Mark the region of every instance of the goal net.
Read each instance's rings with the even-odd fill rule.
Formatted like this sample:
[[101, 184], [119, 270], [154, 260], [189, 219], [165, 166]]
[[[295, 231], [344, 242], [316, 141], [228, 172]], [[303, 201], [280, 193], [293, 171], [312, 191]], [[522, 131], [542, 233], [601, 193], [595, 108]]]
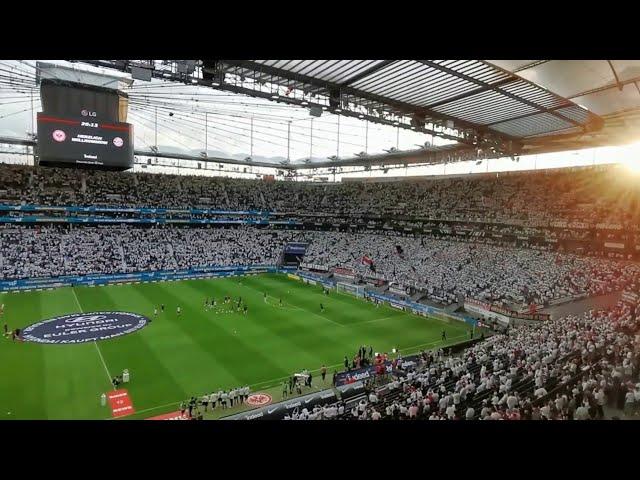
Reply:
[[336, 289], [338, 293], [354, 295], [354, 296], [363, 297], [365, 292], [364, 286], [351, 284], [350, 283], [338, 282], [336, 285]]

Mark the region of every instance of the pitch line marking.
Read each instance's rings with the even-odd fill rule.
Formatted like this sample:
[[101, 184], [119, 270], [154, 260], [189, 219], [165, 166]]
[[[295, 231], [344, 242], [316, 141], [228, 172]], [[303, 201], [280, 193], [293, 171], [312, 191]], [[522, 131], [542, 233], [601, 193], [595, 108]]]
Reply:
[[[135, 414], [143, 413], [167, 407], [175, 405], [179, 405], [182, 400], [179, 401], [145, 409], [136, 411]], [[274, 379], [260, 382], [248, 385], [250, 387], [254, 387], [260, 385], [267, 384], [273, 382], [277, 382], [284, 379], [290, 378], [290, 375], [282, 377]], [[425, 343], [407, 347], [399, 350], [403, 351], [410, 350], [419, 347], [423, 346], [434, 345], [441, 342], [441, 340]], [[326, 366], [327, 370], [343, 365], [343, 363], [339, 363], [334, 365]], [[459, 339], [467, 335], [461, 335], [459, 336], [453, 337], [449, 340], [454, 340]], [[322, 369], [317, 369], [309, 371], [312, 373], [318, 372]], [[204, 394], [195, 395], [196, 398], [201, 398]], [[109, 418], [106, 420], [112, 420], [115, 418]]]
[[[94, 339], [93, 343], [96, 348], [100, 358], [103, 366], [108, 377], [110, 386], [113, 386], [111, 382], [112, 378], [113, 378], [110, 373], [100, 349], [96, 341]], [[77, 305], [80, 310], [81, 313], [84, 313], [83, 309], [80, 303], [76, 293], [74, 287], [72, 287], [72, 291]]]
[[334, 321], [324, 316], [311, 311], [301, 307], [295, 306], [292, 307], [296, 310], [297, 310], [316, 316], [330, 322], [334, 324], [343, 327], [348, 326]]
[[[284, 306], [279, 308], [300, 310], [311, 314], [317, 316], [342, 327], [348, 327], [391, 319], [394, 318], [411, 318], [418, 317], [418, 315], [404, 311], [399, 315], [393, 315], [381, 318], [359, 322], [344, 324], [336, 322], [324, 316], [287, 302], [282, 302], [292, 306], [288, 307]], [[255, 291], [259, 291], [257, 288], [239, 283], [240, 286], [243, 286]], [[436, 317], [430, 316], [430, 319], [439, 321], [444, 323], [442, 320]], [[276, 306], [265, 300], [265, 303], [274, 307]], [[276, 300], [276, 298], [268, 294], [267, 297]], [[316, 291], [315, 293], [319, 295]]]
[[[276, 307], [277, 308], [284, 308], [290, 310], [297, 310], [302, 311], [309, 314], [314, 315], [332, 323], [341, 327], [346, 327], [346, 325], [336, 322], [324, 316], [311, 311], [288, 302], [283, 302], [283, 307]], [[240, 286], [245, 286], [250, 289], [255, 291], [259, 291], [258, 289], [242, 284]], [[267, 294], [267, 299], [272, 298], [275, 300], [277, 299], [271, 295]], [[275, 306], [271, 304], [267, 301], [267, 304], [275, 307]]]
[[288, 310], [292, 310], [300, 308], [298, 307], [297, 307], [287, 302], [283, 302], [282, 306], [270, 302], [269, 299], [273, 299], [275, 303], [279, 300], [270, 295], [267, 295], [267, 299], [265, 301], [266, 304], [272, 307], [277, 308], [282, 308]]
[[386, 317], [369, 320], [353, 323], [349, 325], [359, 325], [364, 324], [381, 321], [397, 318], [406, 318], [406, 312], [404, 312], [405, 314], [389, 316]]

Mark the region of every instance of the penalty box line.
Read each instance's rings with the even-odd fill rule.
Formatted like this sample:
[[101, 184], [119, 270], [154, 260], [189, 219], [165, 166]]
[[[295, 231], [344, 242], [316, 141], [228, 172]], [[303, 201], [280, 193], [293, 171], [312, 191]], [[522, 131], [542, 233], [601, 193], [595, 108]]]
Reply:
[[[291, 310], [301, 311], [314, 316], [321, 318], [326, 321], [328, 321], [336, 325], [341, 327], [345, 327], [346, 325], [336, 322], [323, 315], [321, 315], [311, 311], [288, 302], [283, 302], [283, 304], [289, 305], [288, 307], [283, 305], [283, 309], [284, 308]], [[273, 298], [275, 301], [275, 297], [267, 294], [267, 298]], [[270, 306], [276, 307], [272, 305], [267, 302]], [[280, 308], [279, 306], [275, 308]]]
[[[344, 328], [346, 325], [336, 322], [325, 316], [316, 313], [306, 309], [307, 308], [300, 307], [290, 302], [283, 302], [283, 307], [277, 307], [271, 304], [267, 300], [266, 304], [276, 308], [284, 308], [290, 310], [296, 310], [301, 311], [306, 313], [320, 318], [333, 324]], [[264, 293], [254, 287], [243, 284], [239, 285], [260, 293]], [[275, 300], [279, 300], [271, 295], [267, 294], [267, 299], [271, 298]]]
[[[93, 343], [96, 348], [102, 364], [108, 377], [109, 384], [113, 387], [112, 381], [112, 377], [109, 371], [101, 351], [96, 341], [94, 339]], [[74, 287], [72, 287], [72, 291], [77, 305], [81, 313], [84, 313], [83, 309], [80, 303], [76, 293]]]

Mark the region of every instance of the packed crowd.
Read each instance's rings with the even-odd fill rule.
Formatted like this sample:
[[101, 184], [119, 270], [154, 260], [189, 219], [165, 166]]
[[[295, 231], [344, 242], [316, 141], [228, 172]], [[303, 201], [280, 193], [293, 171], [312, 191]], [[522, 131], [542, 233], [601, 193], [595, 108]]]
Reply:
[[392, 284], [413, 288], [439, 304], [454, 303], [466, 297], [519, 308], [574, 296], [603, 294], [622, 290], [627, 285], [640, 280], [640, 266], [636, 263], [553, 253], [546, 251], [393, 235], [365, 234], [267, 229], [247, 226], [228, 229], [163, 227], [141, 228], [126, 226], [81, 227], [53, 226], [39, 228], [20, 226], [2, 226], [0, 230], [0, 279], [11, 279], [99, 273], [103, 274], [182, 269], [204, 266], [276, 265], [286, 243], [298, 241], [309, 242], [304, 260], [308, 264], [324, 265], [329, 268], [346, 268], [363, 277], [374, 275]]
[[285, 244], [298, 238], [299, 234], [293, 231], [273, 230], [246, 227], [233, 229], [141, 228], [122, 226], [72, 228], [61, 226], [54, 226], [39, 228], [5, 226], [0, 228], [0, 279], [13, 279], [101, 273], [106, 274], [156, 270], [171, 270], [202, 266], [231, 266], [260, 264], [275, 265]]
[[385, 280], [424, 291], [437, 303], [452, 303], [463, 297], [470, 297], [498, 304], [526, 306], [531, 303], [544, 304], [556, 299], [584, 294], [595, 295], [623, 289], [628, 284], [640, 279], [640, 266], [607, 259], [562, 255], [546, 251], [430, 239], [385, 235], [327, 232], [315, 234], [305, 256], [305, 263], [336, 267], [348, 268], [362, 276], [381, 275]]
[[600, 222], [631, 226], [640, 225], [640, 187], [628, 181], [617, 167], [601, 167], [555, 172], [519, 173], [398, 182], [321, 184], [297, 182], [271, 182], [226, 178], [95, 171], [4, 165], [0, 169], [0, 202], [13, 204], [22, 202], [44, 205], [101, 205], [151, 207], [195, 207], [240, 210], [253, 209], [308, 214], [364, 216], [403, 216], [505, 223], [522, 222], [530, 226], [546, 226], [553, 222]]
[[625, 416], [629, 418], [640, 413], [640, 336], [640, 306], [620, 303], [612, 308], [545, 322], [538, 327], [521, 326], [511, 329], [507, 334], [492, 336], [463, 351], [460, 355], [448, 356], [438, 352], [423, 352], [418, 368], [403, 371], [401, 361], [389, 384], [382, 388], [369, 389], [368, 395], [351, 405], [341, 402], [317, 407], [311, 412], [296, 412], [296, 419], [348, 419], [371, 420], [389, 419], [402, 420], [589, 420]]

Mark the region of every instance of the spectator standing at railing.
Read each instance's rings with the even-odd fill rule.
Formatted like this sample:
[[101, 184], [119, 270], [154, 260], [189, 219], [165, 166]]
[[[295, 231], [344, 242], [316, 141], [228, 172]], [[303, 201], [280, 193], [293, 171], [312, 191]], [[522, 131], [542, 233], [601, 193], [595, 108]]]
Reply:
[[631, 388], [629, 388], [625, 396], [624, 412], [626, 416], [630, 417], [634, 414], [635, 396], [634, 390]]
[[473, 420], [475, 416], [475, 410], [473, 407], [469, 406], [466, 411], [465, 414], [465, 419], [468, 420]]
[[606, 403], [606, 397], [603, 388], [598, 388], [594, 395], [596, 405], [597, 419], [604, 419], [604, 406]]
[[574, 419], [577, 420], [586, 420], [590, 419], [589, 410], [583, 402], [576, 410], [574, 415]]

